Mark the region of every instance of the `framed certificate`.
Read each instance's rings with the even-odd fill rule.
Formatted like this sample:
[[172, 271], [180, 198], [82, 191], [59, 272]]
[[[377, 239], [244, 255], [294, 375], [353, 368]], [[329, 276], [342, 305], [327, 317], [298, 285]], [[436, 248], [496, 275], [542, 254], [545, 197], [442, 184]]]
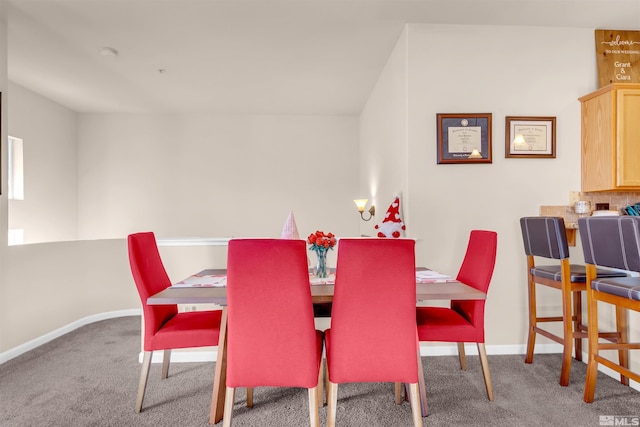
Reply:
[[491, 130], [491, 112], [481, 114], [437, 114], [437, 164], [461, 163], [492, 163]]
[[525, 117], [507, 116], [505, 122], [505, 158], [556, 158], [555, 152], [556, 117]]

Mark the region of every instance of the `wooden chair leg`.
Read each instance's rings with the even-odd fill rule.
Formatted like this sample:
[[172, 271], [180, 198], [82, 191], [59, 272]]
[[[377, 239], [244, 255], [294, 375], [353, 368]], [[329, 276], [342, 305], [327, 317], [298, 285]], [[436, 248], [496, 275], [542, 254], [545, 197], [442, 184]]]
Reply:
[[[572, 294], [568, 277], [570, 274], [568, 270], [562, 274], [566, 279], [563, 280], [561, 292], [562, 292], [563, 341], [563, 355], [560, 378], [559, 382], [561, 386], [568, 386], [569, 382], [573, 348], [573, 330], [572, 319], [573, 315]], [[569, 269], [569, 265], [563, 262], [562, 267], [564, 269]]]
[[163, 362], [161, 378], [165, 380], [168, 376], [170, 362], [171, 352], [171, 351], [172, 350], [168, 349], [163, 351]]
[[317, 385], [316, 387], [308, 389], [309, 400], [310, 422], [310, 427], [319, 427], [320, 423], [319, 420], [318, 397], [319, 391]]
[[[535, 283], [532, 275], [528, 272], [528, 289], [529, 311], [529, 325], [526, 356], [525, 363], [532, 364], [534, 351], [536, 335], [537, 320], [536, 293]], [[528, 256], [528, 271], [530, 271], [533, 266], [533, 256]]]
[[336, 423], [337, 396], [338, 388], [338, 384], [328, 381], [327, 386], [327, 392], [328, 394], [327, 401], [328, 408], [327, 413], [327, 427], [335, 427]]
[[420, 395], [418, 383], [411, 383], [410, 386], [410, 396], [413, 420], [414, 422], [414, 427], [422, 427], [423, 423], [422, 422], [422, 414], [419, 396]]
[[248, 408], [252, 408], [253, 406], [253, 388], [251, 387], [247, 387], [246, 392], [246, 405]]
[[[620, 336], [617, 343], [628, 343], [628, 334], [627, 313], [627, 309], [622, 307], [616, 306], [616, 328], [617, 332]], [[628, 368], [629, 366], [629, 349], [620, 349], [618, 352], [619, 363], [621, 367]], [[620, 376], [621, 380], [620, 380], [623, 385], [629, 385], [629, 378], [625, 376], [621, 373]]]
[[593, 402], [598, 370], [598, 364], [596, 357], [598, 354], [598, 326], [597, 303], [598, 302], [593, 299], [591, 285], [587, 281], [587, 298], [588, 320], [588, 363], [586, 376], [584, 393], [583, 398], [584, 402], [589, 403]]
[[457, 342], [459, 359], [461, 370], [465, 370], [467, 369], [466, 362], [466, 358], [464, 344], [463, 342], [459, 342], [458, 344]]
[[[582, 291], [578, 291], [574, 292], [573, 299], [573, 329], [574, 333], [580, 332], [582, 325]], [[582, 361], [582, 338], [578, 336], [574, 340], [574, 356], [577, 361]]]
[[319, 371], [317, 391], [318, 395], [317, 400], [318, 398], [318, 408], [322, 408], [324, 405], [325, 395], [326, 397], [325, 388], [325, 369], [326, 359], [321, 359], [320, 367]]
[[224, 407], [223, 423], [223, 427], [230, 427], [231, 425], [233, 413], [233, 409], [235, 397], [235, 388], [230, 387], [226, 387]]
[[149, 351], [145, 351], [144, 353], [141, 371], [139, 382], [138, 391], [135, 409], [136, 414], [140, 412], [142, 406], [148, 378], [152, 355], [153, 352]]
[[494, 398], [490, 374], [487, 355], [485, 345], [484, 343], [477, 343], [477, 346], [484, 378], [488, 399], [493, 402]]
[[395, 403], [398, 405], [402, 404], [403, 399], [402, 398], [402, 383], [398, 382], [397, 381], [394, 385]]
[[426, 395], [426, 388], [424, 378], [424, 374], [422, 362], [422, 358], [420, 352], [420, 347], [418, 342], [417, 351], [417, 358], [418, 380], [418, 386], [419, 398], [422, 416], [424, 417], [428, 416], [428, 409]]
[[226, 352], [227, 336], [226, 332], [227, 324], [227, 307], [225, 306], [222, 311], [219, 340], [218, 345], [218, 352], [213, 383], [210, 410], [209, 424], [217, 424], [223, 417], [224, 406], [226, 393], [226, 369], [227, 361]]

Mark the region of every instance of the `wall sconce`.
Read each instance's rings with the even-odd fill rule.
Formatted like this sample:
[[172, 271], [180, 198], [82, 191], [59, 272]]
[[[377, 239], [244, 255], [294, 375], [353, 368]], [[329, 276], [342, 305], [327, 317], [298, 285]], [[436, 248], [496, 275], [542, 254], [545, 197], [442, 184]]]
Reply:
[[361, 218], [365, 221], [369, 221], [374, 215], [375, 217], [375, 206], [371, 206], [368, 211], [370, 215], [369, 218], [365, 219], [363, 215], [368, 199], [354, 199], [354, 203], [356, 204], [359, 214], [360, 212]]

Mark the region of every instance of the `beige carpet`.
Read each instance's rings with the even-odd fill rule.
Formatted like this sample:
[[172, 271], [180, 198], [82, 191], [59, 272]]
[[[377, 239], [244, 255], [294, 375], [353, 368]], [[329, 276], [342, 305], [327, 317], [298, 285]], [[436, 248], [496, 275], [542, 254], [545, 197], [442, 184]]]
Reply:
[[[143, 412], [137, 415], [133, 411], [139, 371], [140, 317], [125, 317], [98, 322], [81, 328], [36, 349], [0, 365], [0, 425], [4, 427], [57, 426], [207, 426], [213, 374], [215, 363], [175, 363], [168, 379], [160, 381], [160, 365], [152, 366]], [[423, 358], [430, 414], [424, 421], [425, 426], [599, 426], [599, 415], [640, 415], [640, 393], [600, 374], [594, 404], [586, 404], [581, 401], [586, 364], [573, 362], [570, 386], [559, 387], [560, 355], [536, 355], [533, 365], [525, 365], [523, 355], [488, 356], [496, 401], [488, 402], [477, 357], [468, 357], [468, 371], [460, 371], [456, 356]], [[339, 386], [338, 426], [394, 427], [412, 425], [410, 404], [394, 405], [392, 384], [351, 384]], [[307, 394], [303, 389], [258, 388], [255, 392], [253, 409], [245, 408], [242, 390], [237, 395], [233, 426], [296, 427], [308, 425]], [[326, 407], [320, 411], [321, 424], [326, 426]]]

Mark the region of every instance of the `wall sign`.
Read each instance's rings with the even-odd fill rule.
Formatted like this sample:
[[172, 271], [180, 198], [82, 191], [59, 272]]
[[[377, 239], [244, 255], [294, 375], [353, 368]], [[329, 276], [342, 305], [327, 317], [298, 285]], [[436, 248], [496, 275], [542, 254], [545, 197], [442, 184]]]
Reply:
[[640, 83], [640, 31], [604, 30], [595, 30], [596, 51], [598, 71], [598, 79], [599, 87], [605, 86], [611, 83]]

